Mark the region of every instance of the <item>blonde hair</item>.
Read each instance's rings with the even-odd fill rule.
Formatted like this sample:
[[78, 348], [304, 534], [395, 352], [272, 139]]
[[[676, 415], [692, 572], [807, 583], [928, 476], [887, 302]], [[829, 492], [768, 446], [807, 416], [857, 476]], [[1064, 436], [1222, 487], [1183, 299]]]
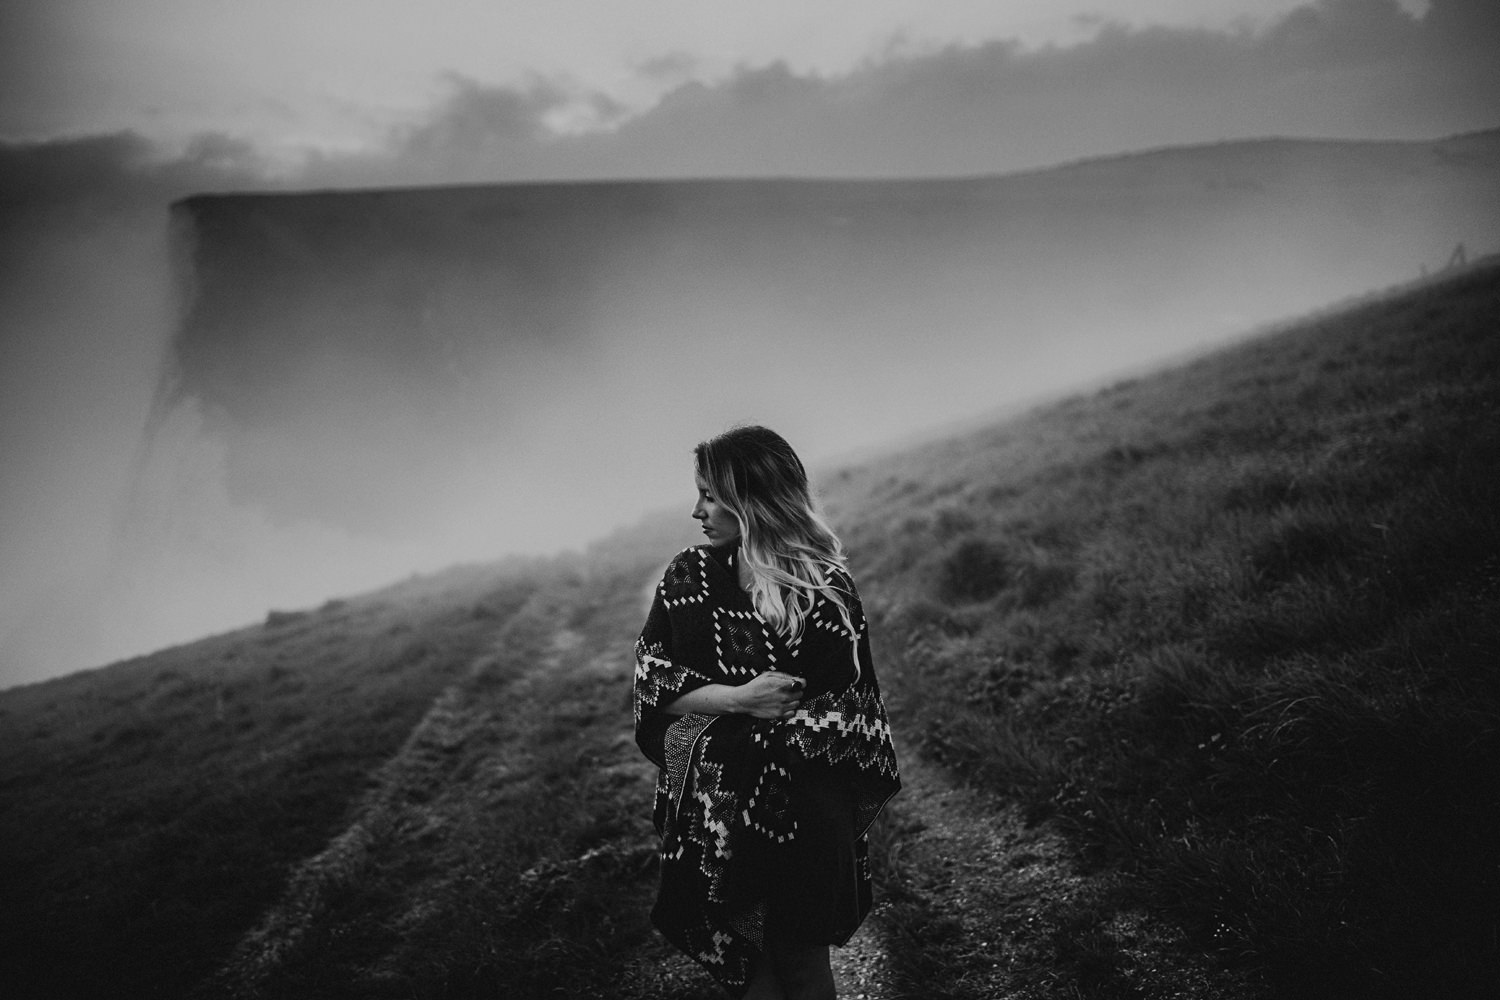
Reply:
[[751, 575], [750, 596], [759, 614], [793, 642], [801, 636], [818, 593], [824, 594], [837, 609], [845, 625], [855, 637], [853, 654], [856, 677], [859, 672], [857, 633], [852, 623], [847, 593], [837, 587], [831, 571], [847, 572], [847, 563], [841, 542], [814, 505], [803, 463], [782, 436], [761, 426], [740, 426], [698, 445], [694, 450], [696, 469], [720, 504], [734, 514], [741, 528], [740, 559]]

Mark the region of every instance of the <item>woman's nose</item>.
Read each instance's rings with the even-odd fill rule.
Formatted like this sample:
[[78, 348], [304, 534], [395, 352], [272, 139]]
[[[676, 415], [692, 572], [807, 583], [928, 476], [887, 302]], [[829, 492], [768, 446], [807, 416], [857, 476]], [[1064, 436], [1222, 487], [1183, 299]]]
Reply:
[[706, 517], [706, 513], [703, 509], [701, 502], [695, 504], [690, 515], [695, 519], [702, 519]]

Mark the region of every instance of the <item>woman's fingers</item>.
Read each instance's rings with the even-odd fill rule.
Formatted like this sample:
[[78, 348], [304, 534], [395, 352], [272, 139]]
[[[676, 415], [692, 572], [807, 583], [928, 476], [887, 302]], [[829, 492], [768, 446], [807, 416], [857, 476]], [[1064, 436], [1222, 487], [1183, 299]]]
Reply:
[[752, 712], [765, 718], [784, 719], [792, 717], [798, 709], [803, 696], [804, 679], [798, 676], [777, 671], [765, 671], [749, 682], [757, 687], [756, 699], [762, 706]]
[[790, 717], [799, 708], [802, 697], [802, 687], [804, 683], [802, 678], [793, 676], [789, 681], [786, 691], [789, 697], [786, 709], [786, 717]]

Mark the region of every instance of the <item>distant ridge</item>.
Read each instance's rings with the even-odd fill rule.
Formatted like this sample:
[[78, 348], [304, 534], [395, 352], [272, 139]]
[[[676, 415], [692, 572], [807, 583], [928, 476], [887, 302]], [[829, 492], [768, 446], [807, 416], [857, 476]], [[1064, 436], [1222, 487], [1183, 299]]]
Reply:
[[1500, 127], [1459, 133], [1429, 140], [1330, 139], [1288, 136], [1229, 139], [1209, 143], [1173, 144], [1067, 160], [1057, 163], [1008, 171], [882, 177], [827, 174], [720, 175], [697, 177], [652, 178], [640, 177], [508, 180], [504, 181], [382, 185], [359, 187], [319, 187], [285, 190], [227, 190], [187, 195], [173, 201], [174, 207], [204, 200], [244, 198], [274, 198], [451, 191], [475, 191], [499, 188], [534, 188], [637, 185], [794, 184], [878, 185], [940, 183], [970, 183], [1048, 175], [1136, 161], [1163, 161], [1184, 157], [1241, 159], [1254, 151], [1289, 150], [1336, 152], [1360, 157], [1372, 151], [1378, 154], [1424, 153], [1436, 150], [1439, 154], [1473, 156], [1492, 163], [1500, 154]]

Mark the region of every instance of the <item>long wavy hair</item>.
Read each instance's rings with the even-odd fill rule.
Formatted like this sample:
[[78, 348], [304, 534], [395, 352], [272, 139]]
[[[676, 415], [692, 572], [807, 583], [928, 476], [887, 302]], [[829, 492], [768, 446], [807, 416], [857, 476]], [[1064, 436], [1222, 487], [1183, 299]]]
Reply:
[[[778, 434], [762, 426], [739, 426], [696, 446], [694, 452], [696, 469], [719, 502], [736, 516], [741, 530], [740, 557], [751, 578], [750, 595], [759, 614], [792, 641], [800, 637], [817, 595], [824, 594], [838, 610], [845, 626], [854, 632], [846, 596], [829, 576], [832, 569], [846, 570], [847, 562], [841, 542], [816, 508], [811, 495], [805, 468], [788, 442]], [[860, 671], [856, 651], [855, 670]]]

